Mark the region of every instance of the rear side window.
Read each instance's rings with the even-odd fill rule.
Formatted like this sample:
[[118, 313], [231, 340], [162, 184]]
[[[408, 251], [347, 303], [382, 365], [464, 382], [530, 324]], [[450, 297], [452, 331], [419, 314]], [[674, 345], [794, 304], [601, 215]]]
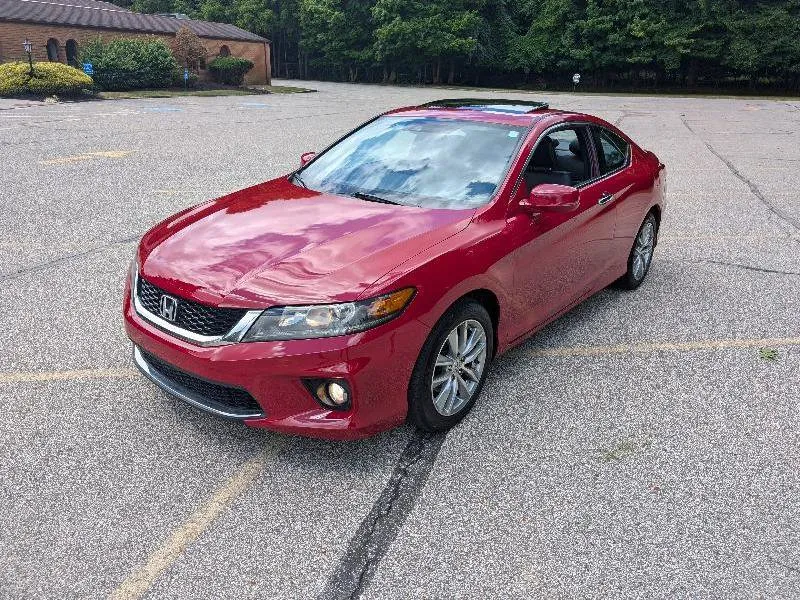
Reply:
[[628, 143], [619, 136], [604, 128], [594, 127], [594, 131], [595, 145], [597, 149], [600, 169], [600, 174], [604, 175], [624, 167], [627, 163], [630, 150]]

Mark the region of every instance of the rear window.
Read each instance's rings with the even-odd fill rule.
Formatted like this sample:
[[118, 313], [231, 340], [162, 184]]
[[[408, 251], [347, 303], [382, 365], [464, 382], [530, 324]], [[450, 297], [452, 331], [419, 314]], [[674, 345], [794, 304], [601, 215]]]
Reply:
[[630, 150], [629, 144], [619, 136], [604, 128], [594, 127], [595, 143], [597, 148], [601, 174], [606, 174], [617, 170], [625, 166], [627, 163]]

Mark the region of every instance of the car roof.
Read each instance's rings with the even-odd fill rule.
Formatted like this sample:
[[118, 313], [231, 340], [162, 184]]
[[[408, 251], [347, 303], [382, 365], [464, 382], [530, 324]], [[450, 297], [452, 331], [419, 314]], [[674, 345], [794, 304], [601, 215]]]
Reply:
[[577, 114], [564, 111], [550, 109], [548, 103], [536, 101], [512, 99], [496, 99], [455, 98], [437, 100], [420, 105], [395, 109], [385, 114], [392, 115], [403, 115], [419, 117], [440, 117], [482, 121], [529, 127], [537, 121], [549, 116], [558, 115]]

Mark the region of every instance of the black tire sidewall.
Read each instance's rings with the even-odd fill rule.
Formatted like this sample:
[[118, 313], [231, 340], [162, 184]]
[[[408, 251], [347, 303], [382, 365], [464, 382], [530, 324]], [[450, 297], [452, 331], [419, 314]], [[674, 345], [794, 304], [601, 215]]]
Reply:
[[[449, 309], [435, 325], [423, 347], [412, 374], [408, 392], [409, 410], [409, 420], [419, 428], [428, 431], [441, 431], [454, 426], [466, 416], [482, 392], [494, 350], [494, 329], [490, 316], [484, 307], [476, 301], [469, 299], [461, 301]], [[473, 319], [481, 323], [484, 328], [487, 339], [487, 359], [477, 389], [468, 403], [456, 414], [449, 416], [441, 415], [434, 406], [430, 389], [434, 368], [434, 357], [441, 347], [450, 331], [458, 324], [469, 319]]]

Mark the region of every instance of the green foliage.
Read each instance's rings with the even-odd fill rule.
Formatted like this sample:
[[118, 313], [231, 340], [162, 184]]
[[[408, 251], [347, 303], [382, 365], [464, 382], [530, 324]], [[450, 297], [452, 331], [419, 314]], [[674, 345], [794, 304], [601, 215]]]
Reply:
[[181, 88], [185, 87], [189, 89], [193, 89], [197, 88], [199, 82], [199, 78], [197, 73], [190, 71], [188, 80], [184, 81], [184, 71], [181, 67], [172, 72], [171, 83], [171, 87], [176, 88]]
[[231, 23], [271, 39], [274, 75], [357, 80], [491, 83], [501, 85], [522, 85], [531, 81], [541, 85], [570, 86], [572, 72], [582, 73], [582, 87], [647, 86], [691, 87], [747, 86], [800, 91], [800, 0], [593, 0], [113, 0], [119, 4], [144, 12], [183, 12], [195, 18]]
[[173, 56], [175, 57], [179, 64], [196, 71], [199, 67], [200, 61], [206, 58], [207, 52], [205, 47], [199, 37], [191, 30], [187, 26], [182, 26], [177, 31], [170, 45]]
[[208, 64], [208, 69], [216, 82], [228, 85], [242, 85], [245, 75], [255, 64], [248, 60], [232, 56], [230, 57], [217, 57]]
[[38, 96], [49, 96], [76, 97], [93, 88], [93, 80], [82, 71], [67, 65], [56, 62], [40, 62], [34, 63], [34, 76], [30, 77], [30, 67], [28, 62], [11, 62], [0, 64], [0, 97], [15, 97], [31, 95]]
[[95, 82], [103, 90], [125, 90], [168, 87], [172, 82], [173, 74], [178, 67], [177, 63], [168, 46], [161, 40], [154, 38], [128, 39], [117, 39], [107, 42], [98, 38], [85, 45], [81, 52], [81, 62], [92, 62]]
[[308, 60], [315, 65], [335, 69], [341, 72], [347, 71], [347, 80], [356, 81], [359, 67], [369, 63], [372, 55], [370, 44], [369, 9], [369, 2], [363, 1], [329, 0], [299, 0], [299, 23], [301, 28], [300, 47], [308, 56]]
[[778, 354], [777, 350], [772, 348], [762, 347], [759, 351], [760, 358], [770, 361], [774, 361], [778, 359]]

